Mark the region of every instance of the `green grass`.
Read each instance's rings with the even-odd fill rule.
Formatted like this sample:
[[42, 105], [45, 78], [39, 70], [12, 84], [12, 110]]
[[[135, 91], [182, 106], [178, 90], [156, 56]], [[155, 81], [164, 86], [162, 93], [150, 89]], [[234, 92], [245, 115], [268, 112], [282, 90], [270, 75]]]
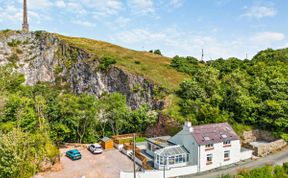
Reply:
[[138, 137], [136, 138], [135, 139], [136, 143], [146, 142], [144, 141], [146, 141], [146, 137]]
[[[114, 58], [117, 62], [115, 65], [123, 70], [128, 72], [134, 74], [142, 76], [146, 79], [160, 86], [170, 90], [174, 90], [178, 89], [179, 85], [184, 79], [189, 78], [189, 76], [183, 73], [177, 71], [169, 66], [170, 62], [170, 58], [165, 57], [158, 55], [152, 54], [148, 52], [144, 52], [132, 50], [115, 45], [106, 42], [88, 39], [84, 38], [68, 37], [60, 35], [57, 35], [60, 39], [71, 45], [79, 48], [100, 58], [108, 56]], [[136, 64], [135, 61], [139, 61]]]

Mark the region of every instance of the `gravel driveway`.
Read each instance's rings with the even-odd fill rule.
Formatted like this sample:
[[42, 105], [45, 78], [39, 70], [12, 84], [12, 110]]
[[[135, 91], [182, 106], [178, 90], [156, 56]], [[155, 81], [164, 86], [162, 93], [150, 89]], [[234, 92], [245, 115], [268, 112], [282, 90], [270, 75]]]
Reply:
[[126, 171], [133, 171], [133, 162], [126, 156], [121, 153], [117, 150], [112, 149], [114, 150], [104, 151], [102, 154], [96, 155], [91, 154], [87, 149], [81, 148], [80, 149], [76, 148], [81, 152], [82, 156], [82, 160], [73, 161], [65, 156], [65, 152], [71, 149], [60, 149], [61, 155], [61, 162], [63, 169], [57, 172], [52, 172], [40, 173], [33, 178], [79, 178], [84, 175], [86, 178], [119, 178], [120, 172], [121, 170]]

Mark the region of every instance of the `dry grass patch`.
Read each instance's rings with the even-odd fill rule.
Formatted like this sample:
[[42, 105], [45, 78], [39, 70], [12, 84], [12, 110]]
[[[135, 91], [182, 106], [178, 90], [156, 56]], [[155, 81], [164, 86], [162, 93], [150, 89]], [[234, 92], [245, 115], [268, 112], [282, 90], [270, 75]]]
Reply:
[[95, 55], [100, 58], [104, 56], [109, 56], [115, 58], [117, 62], [116, 66], [120, 68], [125, 71], [142, 76], [147, 79], [165, 88], [172, 90], [178, 89], [180, 82], [189, 77], [188, 75], [179, 72], [169, 66], [170, 62], [170, 58], [165, 57], [158, 55], [153, 54], [146, 52], [132, 50], [115, 45], [106, 42], [88, 39], [84, 38], [68, 37], [60, 35], [56, 35], [61, 39], [71, 45], [82, 49], [87, 52]]

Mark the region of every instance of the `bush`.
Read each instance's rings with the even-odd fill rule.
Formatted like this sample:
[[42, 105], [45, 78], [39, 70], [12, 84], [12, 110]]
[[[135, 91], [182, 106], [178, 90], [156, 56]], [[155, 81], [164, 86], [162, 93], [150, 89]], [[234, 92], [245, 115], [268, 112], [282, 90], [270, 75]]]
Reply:
[[158, 49], [154, 51], [154, 54], [161, 55], [162, 55], [161, 51]]
[[8, 56], [8, 61], [12, 63], [12, 64], [16, 64], [19, 60], [19, 58], [17, 54], [13, 53], [9, 58]]
[[284, 178], [285, 176], [285, 172], [282, 166], [278, 165], [274, 167], [274, 177], [277, 178]]
[[135, 64], [141, 64], [141, 62], [139, 61], [134, 61]]
[[17, 48], [16, 51], [17, 54], [23, 54], [23, 51], [21, 49]]
[[13, 39], [12, 41], [7, 43], [8, 45], [8, 46], [12, 47], [16, 47], [21, 44], [21, 41]]
[[283, 163], [283, 168], [286, 174], [288, 174], [288, 162], [284, 162], [286, 163]]
[[99, 69], [103, 71], [108, 71], [108, 69], [112, 66], [110, 65], [116, 64], [116, 60], [114, 58], [110, 57], [103, 57], [100, 61]]

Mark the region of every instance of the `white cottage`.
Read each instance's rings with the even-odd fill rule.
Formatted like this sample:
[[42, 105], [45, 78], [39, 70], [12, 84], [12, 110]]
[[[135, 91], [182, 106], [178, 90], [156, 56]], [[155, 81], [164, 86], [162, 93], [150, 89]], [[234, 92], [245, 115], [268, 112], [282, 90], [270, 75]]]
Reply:
[[241, 149], [240, 139], [228, 123], [211, 124], [192, 127], [191, 122], [186, 122], [182, 130], [173, 137], [160, 137], [147, 139], [147, 153], [154, 158], [154, 167], [157, 169], [161, 169], [165, 166], [166, 169], [191, 165], [197, 165], [197, 172], [200, 172], [212, 169], [244, 160], [252, 157], [252, 151]]

